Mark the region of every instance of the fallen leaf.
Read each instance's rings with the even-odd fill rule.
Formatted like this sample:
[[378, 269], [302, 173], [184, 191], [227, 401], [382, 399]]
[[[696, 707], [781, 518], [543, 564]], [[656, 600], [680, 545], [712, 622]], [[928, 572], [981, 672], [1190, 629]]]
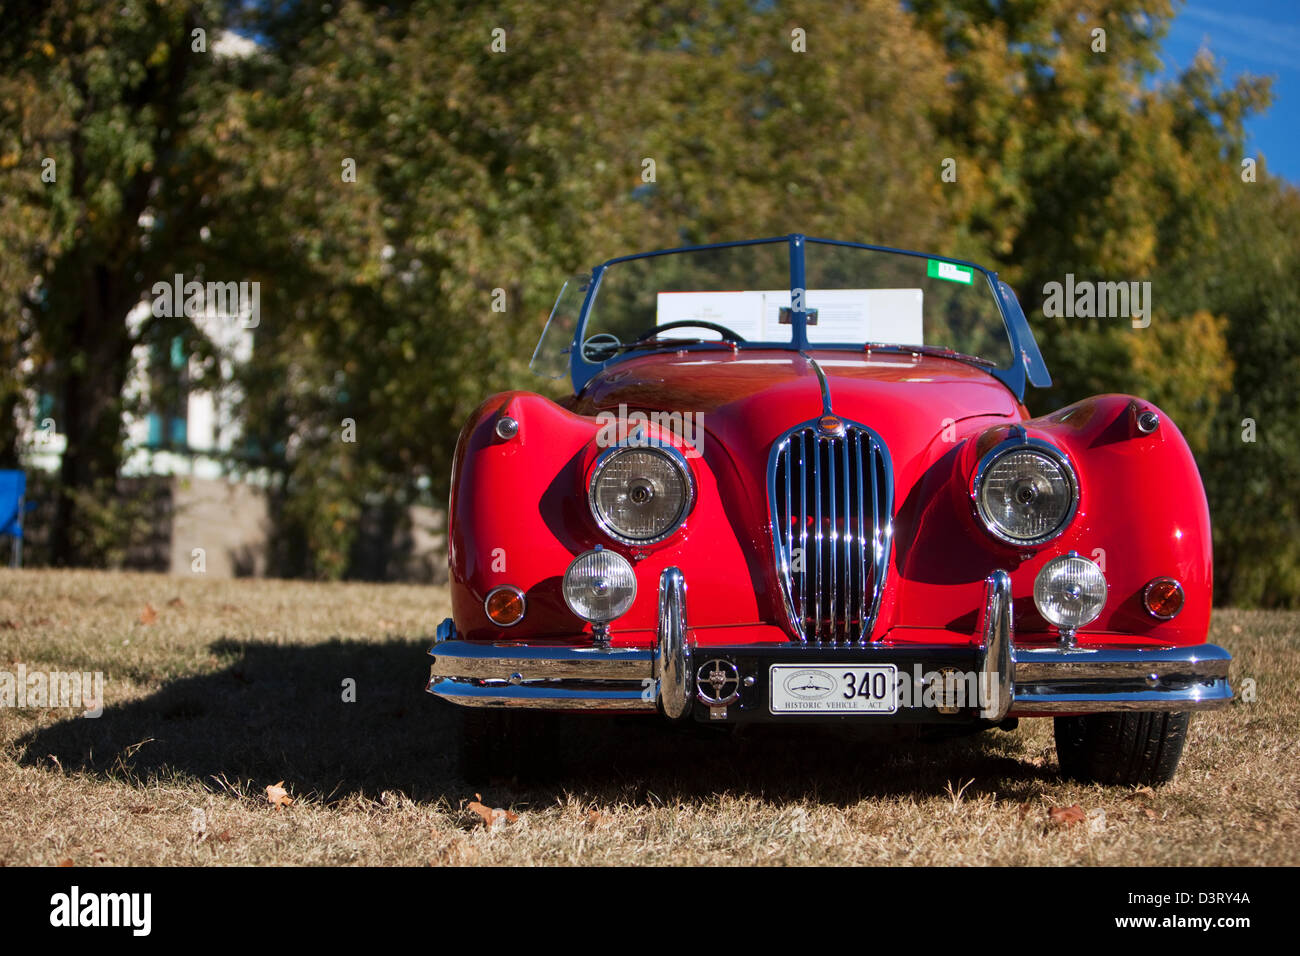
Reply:
[[518, 814], [501, 808], [490, 808], [481, 802], [481, 794], [475, 793], [477, 799], [468, 803], [468, 809], [480, 817], [484, 824], [485, 828], [490, 829], [496, 824], [515, 823], [518, 819]]
[[1134, 790], [1127, 798], [1131, 800], [1141, 797], [1149, 799], [1154, 799], [1156, 795], [1154, 790], [1148, 786], [1143, 786]]
[[168, 607], [180, 609], [185, 607], [184, 601], [178, 595], [167, 602]]
[[1153, 809], [1147, 808], [1143, 808], [1143, 812], [1147, 817], [1149, 819], [1153, 821], [1159, 819], [1158, 815]]
[[469, 802], [468, 809], [481, 817], [486, 827], [490, 829], [494, 819], [493, 810], [477, 800]]
[[274, 785], [266, 786], [267, 800], [278, 808], [293, 804], [293, 799], [288, 796], [287, 792], [283, 787], [284, 780]]
[[235, 838], [231, 831], [227, 829], [218, 834], [216, 838], [220, 842], [224, 843], [229, 842]]
[[67, 858], [60, 861], [58, 865], [61, 867], [71, 867], [75, 866], [74, 862], [71, 858]]
[[586, 827], [592, 830], [606, 822], [599, 810], [592, 809], [589, 813], [585, 823]]
[[1051, 808], [1048, 813], [1051, 824], [1065, 828], [1069, 828], [1085, 820], [1086, 815], [1080, 805], [1076, 804], [1065, 808]]
[[157, 618], [157, 612], [150, 604], [146, 604], [140, 613], [139, 620], [142, 625], [149, 625], [155, 622]]

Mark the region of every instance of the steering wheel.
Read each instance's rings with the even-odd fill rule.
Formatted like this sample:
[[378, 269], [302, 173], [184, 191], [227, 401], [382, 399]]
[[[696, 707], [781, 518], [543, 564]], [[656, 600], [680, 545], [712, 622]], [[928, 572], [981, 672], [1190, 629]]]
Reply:
[[661, 333], [671, 329], [688, 327], [708, 329], [719, 333], [725, 342], [740, 343], [746, 341], [741, 335], [726, 327], [716, 323], [700, 320], [679, 320], [654, 327], [632, 340], [631, 344], [636, 344], [655, 338]]
[[582, 357], [588, 362], [602, 362], [609, 358], [622, 347], [621, 341], [614, 335], [610, 333], [596, 333], [585, 340], [581, 346]]

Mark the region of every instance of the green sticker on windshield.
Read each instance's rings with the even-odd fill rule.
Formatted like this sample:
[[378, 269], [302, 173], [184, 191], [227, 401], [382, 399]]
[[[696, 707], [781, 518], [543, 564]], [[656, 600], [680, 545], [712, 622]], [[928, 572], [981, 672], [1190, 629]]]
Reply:
[[927, 273], [929, 277], [967, 284], [972, 284], [974, 277], [974, 269], [941, 260], [928, 259]]

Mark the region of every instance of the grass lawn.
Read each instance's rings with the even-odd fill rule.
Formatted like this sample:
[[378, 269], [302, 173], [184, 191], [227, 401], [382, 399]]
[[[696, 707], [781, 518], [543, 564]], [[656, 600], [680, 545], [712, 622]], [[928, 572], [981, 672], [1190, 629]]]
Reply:
[[[1298, 864], [1300, 855], [1300, 613], [1219, 611], [1209, 637], [1234, 653], [1233, 685], [1253, 677], [1257, 700], [1195, 717], [1177, 779], [1157, 792], [1060, 783], [1049, 720], [1022, 720], [1019, 729], [945, 741], [867, 742], [809, 733], [683, 734], [652, 719], [572, 718], [557, 780], [544, 786], [459, 778], [455, 765], [456, 713], [423, 693], [431, 634], [450, 608], [445, 590], [431, 587], [199, 579], [97, 572], [0, 570], [0, 671], [103, 671], [105, 707], [97, 720], [68, 709], [0, 709], [0, 865], [287, 864]], [[477, 796], [515, 817], [489, 828], [469, 805]], [[292, 805], [274, 806], [265, 789], [282, 781]], [[1084, 821], [1067, 826], [1051, 812], [1078, 805]], [[355, 680], [356, 702], [343, 702], [346, 679]]]

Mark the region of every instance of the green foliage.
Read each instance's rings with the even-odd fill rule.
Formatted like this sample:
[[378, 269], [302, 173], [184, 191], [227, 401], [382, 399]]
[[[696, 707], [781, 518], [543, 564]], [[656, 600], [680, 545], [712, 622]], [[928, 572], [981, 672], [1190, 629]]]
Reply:
[[[1296, 603], [1299, 586], [1300, 423], [1287, 397], [1300, 327], [1295, 298], [1300, 222], [1295, 193], [1261, 171], [1259, 183], [1241, 182], [1242, 120], [1268, 105], [1268, 84], [1250, 76], [1226, 82], [1207, 57], [1168, 82], [1155, 82], [1156, 53], [1173, 8], [1167, 0], [932, 0], [755, 4], [750, 0], [472, 5], [448, 2], [224, 5], [129, 0], [112, 6], [66, 1], [29, 5], [0, 46], [0, 457], [13, 457], [16, 429], [38, 380], [87, 414], [63, 477], [70, 516], [117, 470], [123, 376], [131, 347], [199, 333], [183, 320], [159, 320], [132, 334], [122, 317], [154, 281], [175, 272], [261, 282], [263, 311], [251, 361], [238, 369], [246, 444], [235, 464], [264, 476], [275, 497], [277, 571], [331, 578], [348, 575], [361, 512], [374, 504], [442, 500], [459, 425], [486, 394], [506, 388], [550, 389], [525, 364], [562, 280], [606, 257], [647, 248], [799, 231], [917, 248], [994, 264], [1020, 292], [1057, 384], [1029, 398], [1038, 413], [1098, 391], [1129, 391], [1154, 399], [1179, 422], [1199, 456], [1215, 515], [1220, 597], [1232, 602]], [[1151, 281], [1152, 326], [1135, 330], [1126, 320], [1041, 317], [1044, 285], [1070, 274], [1088, 281]], [[205, 23], [210, 44], [237, 12], [262, 41], [251, 57], [191, 56], [190, 28]], [[203, 375], [217, 375], [217, 352], [197, 341]], [[66, 541], [69, 559], [94, 559], [98, 532], [85, 547]], [[58, 184], [40, 181], [43, 157], [59, 156]], [[1258, 442], [1239, 441], [1244, 417], [1258, 421]]]
[[108, 5], [61, 0], [53, 3], [18, 3], [5, 10], [0, 93], [0, 263], [0, 295], [6, 303], [0, 335], [6, 366], [0, 401], [10, 413], [0, 437], [12, 457], [24, 386], [38, 386], [58, 399], [57, 428], [67, 439], [51, 545], [57, 561], [75, 563], [108, 561], [91, 503], [114, 486], [122, 451], [123, 392], [132, 349], [145, 341], [199, 336], [184, 317], [146, 322], [140, 330], [130, 330], [125, 316], [157, 279], [178, 272], [204, 274], [199, 227], [215, 199], [209, 179], [215, 168], [203, 135], [224, 102], [224, 83], [212, 55], [193, 51], [192, 30], [202, 23], [215, 35], [222, 21], [220, 3], [167, 4], [138, 0]]
[[1210, 498], [1216, 549], [1216, 590], [1222, 600], [1233, 604], [1295, 607], [1300, 596], [1300, 406], [1294, 393], [1300, 380], [1300, 292], [1295, 281], [1300, 274], [1300, 192], [1269, 181], [1233, 186], [1235, 202], [1220, 222], [1221, 239], [1215, 258], [1189, 263], [1185, 281], [1227, 318], [1226, 339], [1235, 369], [1231, 390], [1213, 418], [1209, 451], [1202, 459], [1202, 471]]

